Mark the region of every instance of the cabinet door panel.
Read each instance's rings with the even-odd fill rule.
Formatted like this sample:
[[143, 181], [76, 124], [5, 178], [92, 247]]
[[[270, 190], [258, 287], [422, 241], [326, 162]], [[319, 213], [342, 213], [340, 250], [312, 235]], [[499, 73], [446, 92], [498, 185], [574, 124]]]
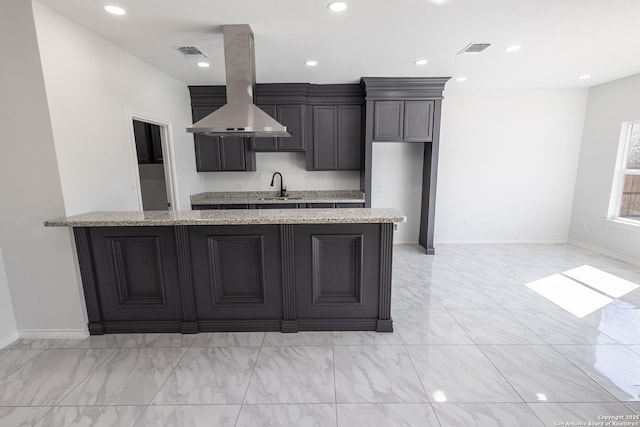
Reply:
[[337, 166], [337, 107], [314, 106], [313, 111], [313, 170], [335, 170]]
[[176, 246], [173, 227], [100, 227], [90, 229], [91, 243], [94, 256], [95, 273], [102, 313], [104, 321], [165, 320], [180, 320], [182, 315], [180, 287], [178, 276]]
[[374, 105], [374, 141], [402, 141], [403, 137], [404, 109], [404, 101], [376, 101]]
[[190, 240], [192, 257], [192, 268], [197, 317], [200, 320], [231, 319], [280, 319], [282, 315], [282, 297], [279, 226], [202, 226], [190, 227]]
[[330, 228], [319, 225], [295, 225], [295, 247], [296, 307], [298, 318], [302, 319], [317, 318], [374, 318], [378, 315], [379, 287], [379, 246], [380, 226], [376, 224], [349, 224], [345, 225], [334, 225]]
[[243, 171], [246, 169], [245, 142], [243, 138], [235, 137], [224, 137], [220, 139], [220, 154], [222, 170], [225, 171]]
[[277, 138], [277, 143], [279, 151], [304, 151], [305, 149], [304, 139], [305, 133], [305, 105], [279, 105], [277, 108], [277, 113], [278, 121], [287, 127], [287, 131], [291, 134], [291, 137], [283, 138]]
[[340, 106], [338, 109], [338, 140], [337, 147], [338, 151], [337, 158], [337, 170], [360, 170], [361, 164], [362, 132], [362, 114], [360, 106]]
[[[251, 142], [252, 150], [257, 151], [277, 151], [277, 145], [276, 138], [272, 137], [254, 137]], [[267, 113], [270, 116], [275, 119], [277, 119], [276, 106], [272, 104], [264, 105], [257, 104], [257, 106]]]
[[434, 101], [405, 101], [404, 128], [404, 141], [427, 142], [432, 142], [433, 116]]
[[202, 135], [194, 135], [196, 162], [196, 169], [198, 172], [217, 171], [221, 171], [222, 167], [220, 155], [220, 137], [213, 137]]

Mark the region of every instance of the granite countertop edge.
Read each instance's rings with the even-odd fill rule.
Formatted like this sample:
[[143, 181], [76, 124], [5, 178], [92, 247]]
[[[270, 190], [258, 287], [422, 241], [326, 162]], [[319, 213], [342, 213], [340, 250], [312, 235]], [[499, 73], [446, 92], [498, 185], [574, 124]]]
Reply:
[[252, 210], [158, 211], [131, 211], [93, 212], [49, 220], [44, 222], [45, 227], [105, 227], [128, 226], [165, 226], [188, 225], [251, 225], [316, 224], [396, 223], [406, 222], [406, 217], [394, 209], [386, 208], [348, 208], [344, 209], [286, 209]]

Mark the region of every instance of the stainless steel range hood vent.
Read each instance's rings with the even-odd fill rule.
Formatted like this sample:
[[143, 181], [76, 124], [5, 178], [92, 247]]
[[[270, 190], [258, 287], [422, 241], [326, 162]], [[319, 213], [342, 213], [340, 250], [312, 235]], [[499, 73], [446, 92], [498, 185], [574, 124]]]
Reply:
[[254, 35], [249, 25], [223, 25], [225, 60], [227, 104], [194, 124], [187, 128], [187, 132], [216, 136], [228, 136], [291, 137], [285, 127], [256, 106], [253, 102], [255, 91], [255, 70]]

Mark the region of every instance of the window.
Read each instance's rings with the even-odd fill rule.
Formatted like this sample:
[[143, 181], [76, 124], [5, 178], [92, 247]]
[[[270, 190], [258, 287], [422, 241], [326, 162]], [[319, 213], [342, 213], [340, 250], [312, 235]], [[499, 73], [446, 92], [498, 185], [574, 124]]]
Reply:
[[626, 221], [631, 221], [640, 223], [640, 121], [638, 122], [630, 122], [623, 125], [618, 167], [616, 168], [617, 174], [614, 184], [612, 196], [612, 208], [610, 211], [610, 219], [616, 219]]

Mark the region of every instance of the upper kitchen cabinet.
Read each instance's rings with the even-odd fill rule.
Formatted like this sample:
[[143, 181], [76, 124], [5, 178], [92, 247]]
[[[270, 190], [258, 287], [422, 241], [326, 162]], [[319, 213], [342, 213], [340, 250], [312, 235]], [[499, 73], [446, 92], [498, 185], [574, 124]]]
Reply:
[[[255, 154], [250, 149], [250, 142], [247, 138], [235, 137], [216, 137], [194, 134], [196, 162], [196, 168], [198, 172], [252, 171], [256, 171]], [[194, 123], [217, 109], [214, 105], [206, 107], [192, 107]]]
[[312, 87], [311, 102], [310, 132], [311, 146], [307, 150], [307, 169], [316, 171], [337, 170], [361, 170], [361, 165], [363, 142], [362, 92], [357, 85], [323, 85]]
[[291, 134], [291, 137], [279, 138], [281, 137], [260, 137], [252, 138], [251, 147], [253, 151], [264, 152], [282, 151], [285, 152], [299, 152], [305, 150], [305, 132], [306, 108], [304, 104], [282, 105], [266, 104], [268, 105], [260, 104], [257, 106], [279, 122], [287, 127], [287, 131]]
[[144, 164], [153, 163], [162, 163], [163, 159], [160, 128], [160, 126], [133, 119], [134, 134], [138, 163]]
[[433, 137], [433, 128], [434, 106], [435, 102], [432, 100], [383, 100], [385, 101], [374, 101], [374, 129], [373, 140], [384, 142], [431, 142]]
[[255, 101], [257, 106], [286, 127], [291, 136], [285, 138], [275, 137], [267, 138], [261, 137], [252, 139], [252, 150], [262, 152], [304, 152], [306, 148], [306, 141], [307, 137], [306, 130], [306, 112], [307, 96], [310, 85], [306, 83], [288, 83], [284, 84], [264, 84], [256, 85], [256, 92]]

